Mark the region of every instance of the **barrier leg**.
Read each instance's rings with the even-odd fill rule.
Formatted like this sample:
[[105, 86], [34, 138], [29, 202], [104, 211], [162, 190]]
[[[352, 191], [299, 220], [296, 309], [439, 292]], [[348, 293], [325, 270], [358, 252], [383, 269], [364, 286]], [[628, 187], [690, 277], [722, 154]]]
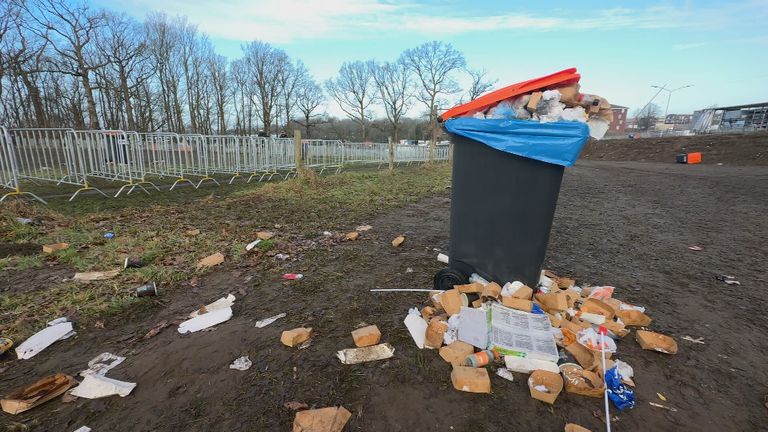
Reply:
[[169, 190], [171, 190], [171, 191], [181, 182], [187, 182], [191, 184], [192, 186], [196, 188], [195, 184], [190, 180], [186, 178], [180, 177], [182, 178], [178, 178], [173, 184]]
[[235, 179], [236, 178], [240, 177], [242, 176], [238, 173], [234, 174], [228, 183], [229, 184], [231, 185]]
[[28, 195], [32, 197], [34, 199], [42, 203], [43, 204], [47, 205], [47, 202], [42, 199], [36, 195], [30, 192], [15, 190], [15, 191], [7, 193], [1, 197], [0, 198], [0, 202], [4, 201], [7, 197], [12, 196], [20, 197], [24, 195]]
[[91, 187], [86, 184], [86, 185], [76, 191], [71, 197], [68, 201], [70, 202], [74, 200], [79, 194], [81, 192], [85, 191], [92, 190], [96, 191], [105, 197], [109, 198], [106, 194], [97, 188]]
[[195, 188], [199, 188], [202, 183], [207, 180], [214, 182], [217, 186], [221, 186], [219, 182], [214, 178], [206, 176], [200, 180]]

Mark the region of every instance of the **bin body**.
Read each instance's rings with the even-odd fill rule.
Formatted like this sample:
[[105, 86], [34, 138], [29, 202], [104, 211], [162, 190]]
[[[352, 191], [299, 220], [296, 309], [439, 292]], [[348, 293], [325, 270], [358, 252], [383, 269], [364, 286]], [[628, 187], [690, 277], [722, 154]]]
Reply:
[[564, 169], [562, 165], [551, 164], [501, 151], [469, 138], [452, 134], [453, 156], [452, 199], [450, 217], [450, 267], [463, 271], [469, 266], [486, 279], [502, 283], [518, 280], [533, 288], [537, 286], [546, 251]]

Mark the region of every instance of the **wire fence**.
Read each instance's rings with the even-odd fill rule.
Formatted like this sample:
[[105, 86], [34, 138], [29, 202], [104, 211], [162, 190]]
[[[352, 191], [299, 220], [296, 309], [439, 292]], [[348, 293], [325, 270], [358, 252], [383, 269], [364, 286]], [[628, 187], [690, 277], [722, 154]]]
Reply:
[[[144, 133], [116, 130], [77, 130], [61, 128], [10, 129], [0, 126], [0, 189], [11, 190], [0, 197], [0, 202], [11, 196], [27, 195], [44, 203], [41, 198], [23, 188], [29, 184], [69, 185], [78, 187], [69, 200], [75, 199], [82, 191], [94, 191], [103, 197], [108, 195], [93, 184], [112, 184], [119, 186], [113, 196], [127, 195], [138, 189], [148, 194], [160, 190], [156, 183], [169, 182], [171, 191], [183, 183], [197, 189], [207, 182], [221, 186], [221, 180], [231, 184], [235, 182], [270, 181], [274, 178], [283, 180], [297, 176], [296, 149], [293, 139], [251, 136], [180, 134], [166, 132]], [[389, 143], [352, 143], [335, 140], [306, 139], [301, 142], [301, 164], [307, 169], [338, 174], [346, 167], [357, 165], [383, 166], [390, 162]], [[393, 145], [392, 163], [405, 165], [428, 162], [430, 151], [427, 146]], [[450, 151], [446, 145], [435, 148], [434, 160], [448, 160]]]

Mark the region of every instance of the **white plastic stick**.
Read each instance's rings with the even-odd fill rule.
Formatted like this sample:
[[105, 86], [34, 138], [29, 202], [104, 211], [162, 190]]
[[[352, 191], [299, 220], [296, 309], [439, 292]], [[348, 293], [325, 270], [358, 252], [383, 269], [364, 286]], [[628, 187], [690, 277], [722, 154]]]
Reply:
[[440, 290], [426, 289], [419, 289], [403, 288], [401, 289], [371, 289], [368, 291], [373, 292], [436, 292]]
[[602, 360], [603, 374], [605, 385], [604, 399], [605, 405], [606, 420], [607, 432], [611, 432], [610, 418], [609, 409], [608, 386], [606, 378], [606, 374], [605, 349], [605, 333], [601, 330], [601, 354]]

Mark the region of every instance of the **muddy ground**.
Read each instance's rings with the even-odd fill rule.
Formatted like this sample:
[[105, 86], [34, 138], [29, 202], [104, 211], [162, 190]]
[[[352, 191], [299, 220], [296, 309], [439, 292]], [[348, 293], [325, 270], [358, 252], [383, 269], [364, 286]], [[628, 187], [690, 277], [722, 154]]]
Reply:
[[[158, 296], [156, 305], [104, 321], [104, 328], [78, 328], [78, 336], [55, 344], [29, 361], [0, 361], [1, 394], [54, 372], [78, 373], [94, 355], [108, 351], [128, 356], [126, 361], [108, 373], [109, 377], [139, 383], [130, 397], [62, 403], [57, 400], [17, 416], [0, 415], [0, 424], [22, 423], [32, 431], [70, 431], [85, 424], [97, 431], [255, 431], [289, 430], [295, 413], [283, 408], [283, 402], [298, 401], [317, 407], [344, 405], [353, 415], [345, 431], [462, 431], [561, 430], [566, 422], [575, 422], [596, 431], [605, 427], [592, 413], [602, 408], [602, 400], [562, 393], [553, 407], [529, 398], [525, 375], [515, 373], [515, 383], [491, 375], [493, 395], [459, 393], [450, 386], [450, 367], [433, 351], [418, 351], [402, 323], [409, 307], [426, 304], [422, 294], [375, 294], [367, 291], [376, 287], [430, 287], [433, 274], [440, 268], [434, 249], [448, 250], [449, 191], [361, 222], [375, 227], [355, 242], [318, 243], [270, 272], [259, 271], [247, 260], [235, 266], [225, 265], [194, 285]], [[581, 161], [565, 175], [545, 266], [583, 283], [615, 285], [617, 298], [646, 306], [654, 321], [651, 328], [675, 336], [681, 349], [675, 356], [640, 350], [632, 334], [620, 342], [617, 357], [634, 366], [638, 406], [633, 411], [617, 414], [614, 430], [643, 431], [766, 430], [768, 417], [763, 398], [768, 394], [767, 344], [765, 335], [767, 223], [768, 201], [768, 168], [706, 165], [692, 166], [653, 163]], [[181, 336], [173, 325], [149, 340], [140, 338], [159, 321], [176, 319], [228, 292], [237, 295], [233, 318], [212, 331]], [[349, 332], [364, 322], [380, 326], [384, 341], [396, 346], [394, 359], [353, 366], [340, 365], [334, 351], [354, 346]], [[316, 329], [310, 346], [300, 351], [279, 344], [280, 331], [302, 325]], [[244, 373], [227, 368], [233, 359], [248, 353], [254, 366]], [[288, 317], [260, 330], [253, 327], [254, 321], [286, 311]], [[278, 278], [284, 270], [305, 273], [305, 280], [285, 283]], [[389, 240], [404, 231], [409, 238], [401, 248], [392, 248]], [[728, 286], [714, 277], [723, 274], [734, 275], [742, 285]], [[678, 409], [674, 413], [648, 405], [652, 401]], [[703, 346], [680, 339], [685, 336], [705, 338]], [[690, 251], [689, 245], [703, 246], [703, 252]], [[663, 394], [668, 402], [659, 401], [656, 392]]]
[[768, 132], [748, 134], [705, 135], [633, 139], [609, 139], [597, 141], [593, 140], [589, 141], [582, 152], [581, 158], [591, 160], [638, 161], [675, 163], [675, 155], [682, 153], [702, 152], [702, 164], [751, 165], [757, 165], [764, 166], [768, 165]]

